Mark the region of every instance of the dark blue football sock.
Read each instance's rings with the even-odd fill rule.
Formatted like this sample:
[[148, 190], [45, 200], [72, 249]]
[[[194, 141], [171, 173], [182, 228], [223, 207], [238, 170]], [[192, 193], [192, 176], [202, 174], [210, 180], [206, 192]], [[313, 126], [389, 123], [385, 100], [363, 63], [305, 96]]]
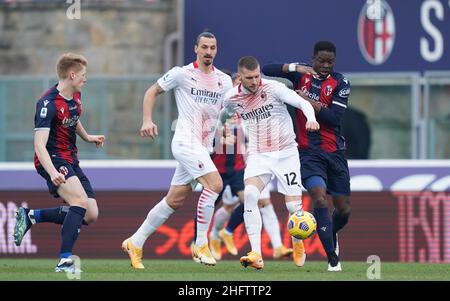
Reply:
[[314, 216], [317, 222], [317, 232], [321, 241], [325, 251], [327, 254], [333, 252], [334, 254], [334, 245], [332, 233], [332, 225], [329, 216], [328, 212], [328, 208], [314, 208]]
[[60, 258], [66, 258], [71, 256], [73, 247], [77, 239], [86, 211], [84, 208], [76, 206], [71, 206], [62, 225], [61, 234], [62, 239], [60, 253]]
[[347, 224], [349, 219], [350, 213], [342, 214], [338, 214], [336, 210], [334, 210], [333, 213], [332, 217], [333, 227], [333, 232], [336, 233], [341, 229]]
[[231, 215], [230, 219], [227, 225], [226, 229], [229, 233], [233, 233], [236, 228], [244, 221], [244, 215], [243, 217], [244, 211], [244, 204], [242, 203], [240, 203], [233, 211]]
[[[68, 212], [70, 207], [68, 206], [60, 206], [60, 207], [41, 209], [35, 209], [34, 212], [34, 218], [36, 222], [36, 223], [40, 223], [49, 222], [57, 224], [63, 224], [65, 218]], [[87, 225], [87, 224], [83, 219], [83, 225]]]
[[58, 224], [63, 224], [65, 218], [69, 210], [69, 206], [61, 206], [59, 207], [51, 208], [39, 209], [35, 209], [34, 212], [34, 216], [36, 223], [50, 222]]

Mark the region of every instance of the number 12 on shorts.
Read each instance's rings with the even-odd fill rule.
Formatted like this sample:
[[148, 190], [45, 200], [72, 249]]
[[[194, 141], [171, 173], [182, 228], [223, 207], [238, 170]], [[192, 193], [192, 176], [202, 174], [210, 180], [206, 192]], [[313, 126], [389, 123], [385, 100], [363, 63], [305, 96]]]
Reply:
[[292, 172], [288, 173], [284, 174], [284, 175], [286, 179], [287, 184], [291, 186], [292, 185], [298, 185], [297, 179], [296, 181], [297, 176], [295, 172]]

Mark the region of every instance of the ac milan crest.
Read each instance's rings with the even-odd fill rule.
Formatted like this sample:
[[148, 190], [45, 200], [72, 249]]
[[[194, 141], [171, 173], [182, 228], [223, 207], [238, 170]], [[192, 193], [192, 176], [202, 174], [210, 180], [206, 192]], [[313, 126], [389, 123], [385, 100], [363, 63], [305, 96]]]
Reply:
[[367, 0], [360, 13], [358, 21], [358, 40], [360, 49], [366, 61], [373, 65], [379, 65], [384, 63], [389, 57], [392, 52], [395, 40], [395, 21], [393, 12], [388, 3], [384, 0]]
[[204, 165], [202, 161], [201, 162], [199, 159], [198, 164], [199, 169], [203, 170], [204, 169]]

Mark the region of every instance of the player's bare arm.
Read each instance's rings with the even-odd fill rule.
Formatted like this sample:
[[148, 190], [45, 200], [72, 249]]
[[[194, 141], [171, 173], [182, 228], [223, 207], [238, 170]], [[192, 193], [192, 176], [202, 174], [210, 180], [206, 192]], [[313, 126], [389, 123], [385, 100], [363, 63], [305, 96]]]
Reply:
[[96, 147], [99, 148], [103, 147], [105, 139], [105, 136], [103, 135], [89, 135], [82, 125], [81, 121], [78, 121], [77, 123], [76, 132], [80, 138], [81, 137], [85, 142], [91, 143], [95, 143]]
[[[284, 64], [283, 63], [282, 70], [284, 73], [295, 72], [296, 72], [304, 74], [310, 74], [317, 75], [317, 74], [312, 67], [294, 63], [290, 64]], [[289, 69], [291, 64], [291, 67], [292, 68], [292, 66], [295, 66], [295, 68], [293, 69]]]
[[147, 90], [144, 96], [143, 105], [143, 123], [139, 134], [143, 137], [149, 137], [153, 139], [158, 135], [158, 129], [157, 125], [153, 122], [152, 117], [153, 108], [156, 102], [157, 96], [165, 92], [156, 82]]
[[51, 181], [57, 186], [61, 185], [61, 184], [65, 183], [65, 176], [57, 171], [54, 166], [52, 162], [49, 154], [46, 147], [49, 136], [50, 130], [36, 130], [34, 137], [34, 145], [35, 151], [39, 161], [51, 178]]

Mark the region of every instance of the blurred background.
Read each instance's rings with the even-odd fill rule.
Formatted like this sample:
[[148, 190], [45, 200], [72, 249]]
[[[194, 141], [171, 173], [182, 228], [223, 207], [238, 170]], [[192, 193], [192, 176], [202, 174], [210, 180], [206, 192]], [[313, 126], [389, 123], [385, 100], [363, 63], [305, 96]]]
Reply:
[[[193, 49], [196, 36], [205, 29], [217, 34], [219, 47], [216, 66], [234, 71], [237, 60], [244, 55], [255, 55], [262, 64], [272, 62], [310, 62], [313, 46], [316, 41], [326, 39], [333, 41], [337, 47], [337, 62], [335, 70], [345, 74], [351, 81], [352, 89], [348, 114], [352, 115], [343, 126], [349, 146], [349, 159], [444, 159], [450, 157], [450, 71], [450, 9], [448, 1], [381, 1], [349, 0], [342, 2], [323, 0], [318, 2], [280, 0], [277, 4], [261, 5], [258, 1], [154, 0], [107, 1], [97, 0], [67, 1], [33, 0], [0, 0], [0, 161], [30, 161], [33, 154], [32, 150], [34, 102], [46, 88], [55, 82], [55, 61], [62, 52], [73, 51], [85, 55], [89, 61], [89, 80], [83, 95], [85, 110], [83, 122], [90, 131], [105, 133], [109, 138], [105, 148], [100, 152], [94, 152], [86, 145], [80, 144], [81, 159], [171, 159], [170, 142], [172, 131], [161, 131], [161, 138], [150, 144], [139, 137], [141, 102], [145, 91], [158, 77], [172, 66], [187, 64], [196, 58]], [[162, 129], [169, 129], [177, 114], [172, 95], [167, 94], [159, 103], [157, 121]]]
[[[107, 135], [105, 147], [99, 151], [82, 141], [78, 143], [80, 156], [95, 187], [109, 201], [104, 203], [104, 214], [97, 226], [111, 234], [105, 238], [116, 243], [136, 227], [147, 211], [168, 187], [175, 163], [171, 159], [172, 122], [178, 117], [173, 93], [165, 93], [159, 98], [155, 117], [160, 129], [159, 138], [151, 142], [140, 137], [143, 94], [162, 74], [173, 66], [187, 64], [195, 60], [194, 43], [197, 35], [204, 30], [212, 31], [218, 38], [217, 67], [235, 71], [237, 59], [245, 55], [257, 56], [262, 65], [273, 62], [310, 62], [314, 43], [320, 40], [331, 40], [337, 47], [336, 71], [344, 74], [351, 82], [349, 105], [342, 127], [348, 146], [354, 196], [354, 219], [347, 231], [354, 234], [347, 244], [350, 259], [364, 259], [367, 243], [373, 248], [382, 246], [388, 260], [450, 262], [450, 162], [450, 2], [446, 0], [355, 0], [277, 1], [137, 0], [0, 0], [0, 164], [0, 226], [4, 223], [4, 250], [0, 230], [0, 252], [14, 256], [24, 253], [48, 256], [53, 249], [39, 253], [39, 243], [29, 243], [30, 249], [13, 247], [9, 238], [15, 208], [24, 203], [49, 198], [44, 190], [45, 185], [32, 169], [35, 103], [43, 91], [56, 82], [55, 62], [62, 53], [70, 51], [82, 54], [88, 59], [88, 82], [83, 91], [84, 114], [81, 119], [88, 132]], [[190, 257], [188, 248], [184, 245], [172, 250], [152, 249], [150, 254]], [[188, 224], [193, 216], [193, 206], [173, 225], [175, 235], [181, 235], [178, 223]], [[120, 213], [127, 228], [105, 230], [118, 220], [112, 217]], [[365, 238], [381, 230], [389, 237], [377, 237], [371, 246]], [[118, 250], [108, 248], [105, 256], [118, 256]], [[148, 197], [132, 195], [140, 191], [149, 191]], [[141, 178], [136, 183], [131, 180], [136, 173]], [[122, 206], [122, 197], [127, 199], [129, 207]], [[82, 248], [81, 255], [95, 256]], [[378, 226], [366, 221], [377, 218]], [[315, 259], [325, 255], [317, 251]], [[129, 192], [118, 196], [114, 191]]]

